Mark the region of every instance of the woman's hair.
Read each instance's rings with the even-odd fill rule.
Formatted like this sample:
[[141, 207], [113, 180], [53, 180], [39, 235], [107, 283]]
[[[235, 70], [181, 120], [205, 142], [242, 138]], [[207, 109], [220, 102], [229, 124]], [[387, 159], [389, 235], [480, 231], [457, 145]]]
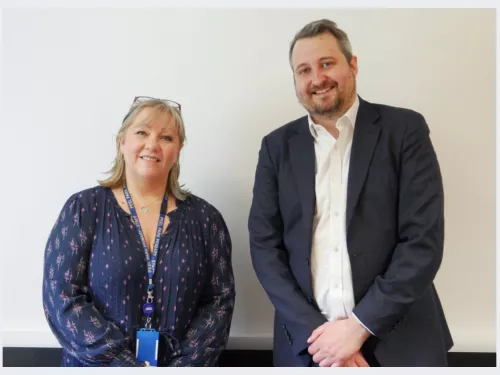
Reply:
[[[145, 108], [152, 108], [156, 110], [155, 116], [163, 114], [169, 114], [175, 123], [179, 137], [180, 146], [181, 150], [186, 140], [184, 124], [179, 108], [175, 106], [167, 101], [158, 99], [148, 98], [149, 99], [134, 102], [124, 119], [116, 137], [116, 155], [112, 166], [110, 170], [106, 172], [110, 177], [97, 182], [102, 186], [112, 188], [120, 187], [124, 185], [126, 181], [125, 172], [125, 162], [122, 154], [120, 150], [120, 145], [128, 128], [133, 124], [140, 111]], [[177, 200], [185, 200], [189, 192], [179, 185], [180, 167], [178, 158], [176, 162], [172, 167], [168, 175], [167, 190], [169, 193], [174, 195]]]

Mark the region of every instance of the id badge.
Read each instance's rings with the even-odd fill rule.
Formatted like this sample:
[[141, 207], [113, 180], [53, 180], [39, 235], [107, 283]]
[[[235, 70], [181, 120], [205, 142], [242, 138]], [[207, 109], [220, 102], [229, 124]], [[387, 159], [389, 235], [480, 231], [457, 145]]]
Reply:
[[157, 366], [158, 351], [159, 341], [159, 333], [154, 329], [150, 329], [144, 328], [137, 331], [136, 342], [136, 358], [141, 362], [145, 361], [149, 362], [150, 366]]

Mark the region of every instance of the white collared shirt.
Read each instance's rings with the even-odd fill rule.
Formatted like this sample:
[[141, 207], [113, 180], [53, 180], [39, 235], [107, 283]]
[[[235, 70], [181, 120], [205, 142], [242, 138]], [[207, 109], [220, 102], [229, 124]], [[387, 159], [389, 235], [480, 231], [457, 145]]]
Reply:
[[346, 318], [350, 316], [354, 307], [354, 296], [350, 261], [347, 249], [346, 234], [346, 225], [347, 180], [349, 173], [349, 165], [354, 128], [359, 105], [359, 100], [357, 96], [355, 102], [349, 110], [338, 120], [336, 126], [340, 132], [337, 140], [322, 126], [314, 123], [310, 115], [308, 117], [310, 131], [314, 139], [315, 157], [315, 184], [316, 208], [313, 223], [313, 232], [311, 258], [311, 267], [314, 297], [322, 313], [328, 321], [334, 321], [340, 318]]

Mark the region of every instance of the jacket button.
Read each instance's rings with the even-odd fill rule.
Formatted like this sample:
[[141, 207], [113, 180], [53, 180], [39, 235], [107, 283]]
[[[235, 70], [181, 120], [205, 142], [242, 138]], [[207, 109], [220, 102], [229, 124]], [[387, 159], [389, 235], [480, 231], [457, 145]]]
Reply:
[[307, 297], [308, 302], [311, 304], [313, 303], [313, 301], [311, 297]]
[[308, 258], [306, 258], [305, 262], [309, 267], [310, 263], [310, 259]]

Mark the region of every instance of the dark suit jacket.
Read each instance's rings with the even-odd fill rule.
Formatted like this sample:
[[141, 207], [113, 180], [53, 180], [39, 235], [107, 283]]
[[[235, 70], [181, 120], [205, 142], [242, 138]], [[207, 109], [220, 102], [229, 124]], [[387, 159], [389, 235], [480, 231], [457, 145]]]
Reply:
[[[443, 210], [444, 202], [442, 180], [437, 158], [429, 137], [429, 129], [422, 115], [410, 110], [369, 103], [361, 99], [354, 131], [349, 171], [346, 214], [347, 244], [352, 269], [355, 303], [354, 314], [376, 335], [369, 338], [362, 348], [371, 351], [382, 366], [446, 366], [447, 353], [453, 343], [433, 281], [440, 266], [443, 254], [444, 226]], [[306, 341], [313, 330], [326, 321], [314, 300], [310, 264], [313, 217], [315, 209], [315, 155], [313, 139], [308, 126], [307, 117], [302, 117], [279, 128], [263, 138], [256, 171], [253, 198], [248, 224], [252, 262], [258, 278], [275, 308], [274, 343], [274, 365], [279, 366], [309, 366], [312, 362]]]

